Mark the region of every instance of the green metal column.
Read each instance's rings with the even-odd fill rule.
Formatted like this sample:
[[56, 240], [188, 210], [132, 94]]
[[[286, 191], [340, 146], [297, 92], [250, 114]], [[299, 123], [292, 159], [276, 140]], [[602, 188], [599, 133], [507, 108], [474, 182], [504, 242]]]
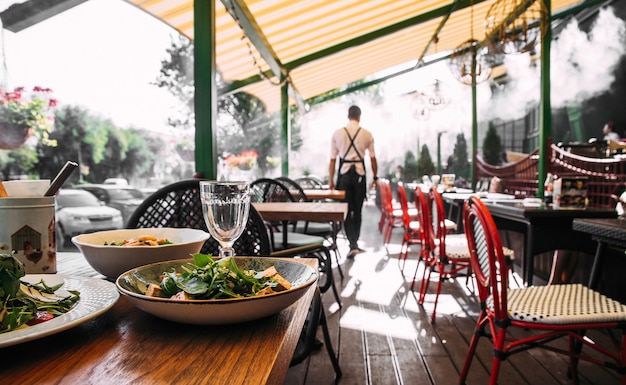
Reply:
[[[283, 176], [289, 176], [289, 162], [290, 126], [290, 114], [288, 90], [289, 86], [289, 82], [284, 82], [280, 89], [281, 95], [281, 113], [280, 115], [281, 121], [281, 171]], [[281, 79], [282, 82], [285, 79]]]
[[216, 117], [217, 113], [216, 59], [215, 43], [216, 39], [215, 24], [215, 0], [194, 1], [194, 65], [195, 87], [195, 154], [196, 176], [211, 179], [217, 179]]
[[472, 85], [471, 83], [472, 91], [472, 154], [471, 159], [472, 159], [470, 179], [471, 181], [471, 189], [475, 189], [476, 183], [476, 166], [478, 129], [477, 108], [477, 101], [476, 78], [476, 69], [477, 65], [476, 60], [478, 45], [474, 44], [472, 47]]
[[[544, 198], [544, 191], [543, 187], [547, 175], [548, 157], [550, 153], [549, 145], [552, 143], [551, 121], [550, 74], [550, 52], [552, 32], [550, 22], [547, 22], [545, 34], [541, 42], [541, 78], [540, 101], [539, 153], [538, 174], [538, 189], [537, 196], [542, 199]], [[551, 15], [551, 4], [550, 0], [541, 0], [545, 5], [547, 14]]]

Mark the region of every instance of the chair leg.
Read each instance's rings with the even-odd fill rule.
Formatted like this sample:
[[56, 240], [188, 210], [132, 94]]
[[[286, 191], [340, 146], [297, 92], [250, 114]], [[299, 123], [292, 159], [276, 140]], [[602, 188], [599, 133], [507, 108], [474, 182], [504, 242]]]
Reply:
[[321, 308], [320, 314], [320, 318], [319, 323], [322, 328], [324, 338], [324, 342], [326, 346], [327, 351], [335, 372], [335, 381], [337, 382], [342, 376], [342, 371], [339, 364], [338, 359], [338, 355], [334, 351], [328, 328], [327, 321], [323, 307]]
[[439, 277], [436, 290], [434, 303], [433, 307], [433, 311], [431, 317], [431, 321], [435, 323], [436, 315], [436, 309], [443, 281], [444, 281], [445, 268], [445, 264], [441, 263], [437, 263], [437, 264], [439, 268]]
[[472, 336], [464, 364], [460, 376], [459, 380], [459, 384], [465, 384], [470, 367], [475, 354], [476, 350], [479, 340], [483, 333], [486, 320], [486, 315], [482, 311], [476, 325], [475, 331]]

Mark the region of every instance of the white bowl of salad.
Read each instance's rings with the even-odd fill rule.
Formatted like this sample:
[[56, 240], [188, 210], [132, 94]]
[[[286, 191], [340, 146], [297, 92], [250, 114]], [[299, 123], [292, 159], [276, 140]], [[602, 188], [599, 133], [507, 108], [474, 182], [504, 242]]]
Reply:
[[91, 266], [97, 271], [111, 280], [115, 280], [122, 273], [133, 268], [157, 262], [187, 258], [200, 251], [203, 245], [210, 237], [209, 233], [201, 230], [182, 228], [140, 228], [103, 231], [79, 235], [72, 238], [72, 242], [76, 245]]
[[220, 260], [213, 260], [210, 255], [195, 254], [193, 259], [157, 263], [133, 269], [119, 276], [115, 283], [119, 292], [140, 309], [159, 318], [186, 324], [214, 325], [235, 323], [251, 321], [273, 315], [288, 307], [302, 297], [308, 288], [317, 281], [317, 271], [311, 267], [292, 259], [264, 257], [231, 257]]

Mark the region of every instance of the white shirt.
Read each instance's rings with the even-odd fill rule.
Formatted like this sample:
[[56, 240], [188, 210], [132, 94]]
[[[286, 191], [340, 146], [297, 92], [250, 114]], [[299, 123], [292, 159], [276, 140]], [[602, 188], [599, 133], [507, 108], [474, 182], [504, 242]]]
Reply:
[[[361, 159], [365, 159], [366, 153], [371, 157], [375, 157], [374, 144], [374, 139], [371, 132], [361, 127], [356, 138], [355, 135], [359, 128], [359, 121], [350, 120], [346, 127], [347, 131], [354, 140], [354, 144], [360, 155]], [[355, 152], [354, 148], [350, 146], [351, 142], [343, 127], [334, 132], [331, 141], [331, 159], [342, 158], [346, 155], [344, 160], [360, 160], [359, 155]], [[365, 171], [364, 164], [360, 162], [354, 163], [344, 163], [342, 167], [339, 171], [340, 174], [346, 173], [353, 164], [356, 170], [359, 175], [365, 175]], [[348, 151], [347, 156], [345, 151]]]

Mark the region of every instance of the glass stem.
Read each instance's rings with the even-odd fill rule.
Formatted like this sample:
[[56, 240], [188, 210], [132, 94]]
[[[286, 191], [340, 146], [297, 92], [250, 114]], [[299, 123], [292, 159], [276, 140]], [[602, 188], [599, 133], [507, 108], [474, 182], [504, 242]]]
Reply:
[[225, 246], [220, 248], [220, 257], [223, 258], [227, 257], [231, 257], [235, 256], [235, 252], [233, 248], [229, 246]]

